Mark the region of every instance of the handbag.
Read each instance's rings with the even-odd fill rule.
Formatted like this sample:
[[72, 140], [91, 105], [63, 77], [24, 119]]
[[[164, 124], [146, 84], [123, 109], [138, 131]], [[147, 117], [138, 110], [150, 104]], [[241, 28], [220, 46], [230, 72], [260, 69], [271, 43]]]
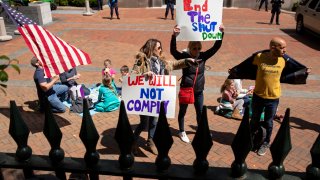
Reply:
[[195, 102], [194, 95], [194, 86], [197, 78], [198, 72], [198, 66], [196, 70], [196, 75], [194, 79], [193, 86], [191, 87], [180, 87], [180, 90], [178, 95], [179, 99], [179, 103], [182, 104], [193, 104]]

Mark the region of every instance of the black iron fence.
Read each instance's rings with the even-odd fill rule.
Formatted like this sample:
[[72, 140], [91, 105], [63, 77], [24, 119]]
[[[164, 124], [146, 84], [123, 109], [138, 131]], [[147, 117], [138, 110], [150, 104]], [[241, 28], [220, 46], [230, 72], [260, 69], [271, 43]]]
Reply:
[[[16, 153], [0, 153], [0, 168], [22, 169], [26, 179], [35, 177], [33, 170], [54, 171], [58, 179], [66, 179], [66, 172], [75, 173], [87, 174], [90, 179], [99, 179], [99, 175], [107, 175], [124, 177], [122, 179], [131, 179], [135, 177], [143, 178], [162, 179], [219, 179], [223, 180], [230, 179], [286, 179], [290, 180], [299, 179], [306, 179], [315, 180], [320, 179], [320, 134], [311, 149], [312, 163], [306, 169], [306, 173], [292, 172], [286, 172], [283, 162], [291, 149], [291, 142], [289, 121], [290, 113], [290, 109], [287, 109], [281, 126], [270, 148], [273, 161], [269, 166], [267, 170], [248, 170], [245, 160], [253, 145], [249, 120], [249, 111], [247, 110], [231, 145], [235, 159], [230, 168], [225, 168], [210, 166], [206, 158], [213, 144], [208, 124], [206, 107], [204, 106], [202, 117], [193, 140], [192, 145], [196, 155], [193, 165], [186, 165], [172, 164], [168, 154], [173, 142], [173, 140], [165, 114], [163, 104], [161, 104], [159, 120], [154, 137], [154, 141], [158, 151], [158, 155], [154, 163], [142, 162], [135, 162], [132, 150], [134, 141], [133, 134], [126, 112], [123, 101], [121, 103], [118, 122], [114, 136], [118, 144], [120, 151], [120, 155], [118, 161], [114, 160], [100, 159], [99, 154], [96, 149], [99, 135], [93, 122], [87, 106], [86, 101], [84, 101], [84, 109], [82, 123], [79, 137], [87, 150], [83, 158], [75, 158], [65, 157], [64, 151], [60, 146], [62, 134], [55, 120], [50, 107], [47, 101], [45, 111], [45, 122], [43, 132], [49, 143], [50, 143], [51, 149], [48, 156], [38, 155], [33, 155], [31, 147], [27, 144], [29, 133], [30, 132], [19, 112], [15, 102], [11, 100], [10, 105], [10, 120], [9, 133], [17, 144], [17, 148]], [[5, 178], [0, 173], [0, 180]]]

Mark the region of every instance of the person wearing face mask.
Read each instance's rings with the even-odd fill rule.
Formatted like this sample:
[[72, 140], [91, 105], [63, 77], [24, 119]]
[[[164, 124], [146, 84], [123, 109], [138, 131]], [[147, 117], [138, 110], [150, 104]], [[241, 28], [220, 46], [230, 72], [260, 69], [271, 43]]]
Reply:
[[[205, 51], [201, 51], [202, 49], [202, 45], [200, 41], [191, 41], [189, 42], [187, 50], [180, 52], [177, 50], [176, 39], [180, 32], [180, 28], [177, 26], [174, 27], [170, 45], [170, 51], [172, 56], [177, 60], [187, 58], [192, 58], [196, 59], [198, 63], [197, 67], [192, 66], [182, 70], [182, 76], [181, 80], [180, 87], [193, 87], [194, 83], [194, 96], [195, 100], [194, 105], [196, 112], [196, 118], [198, 125], [200, 120], [202, 112], [204, 98], [203, 97], [203, 93], [205, 81], [204, 73], [205, 69], [205, 65], [206, 61], [214, 55], [220, 48], [222, 44], [222, 40], [224, 35], [224, 26], [222, 25], [218, 28], [222, 33], [222, 39], [218, 41], [215, 41], [214, 45], [209, 49]], [[188, 104], [183, 104], [179, 103], [179, 112], [178, 116], [179, 130], [179, 136], [182, 141], [189, 143], [190, 141], [185, 132], [184, 127], [184, 117], [186, 113], [187, 107], [188, 109]]]
[[[175, 61], [165, 60], [165, 58], [162, 54], [162, 45], [160, 41], [156, 39], [149, 39], [141, 48], [139, 53], [136, 56], [136, 61], [133, 67], [132, 72], [140, 75], [144, 75], [148, 78], [152, 78], [154, 74], [155, 75], [168, 75], [173, 70], [189, 67], [196, 63], [194, 59], [190, 58], [186, 58], [179, 61]], [[137, 146], [136, 142], [140, 134], [147, 126], [149, 124], [147, 145], [150, 151], [154, 154], [158, 153], [154, 143], [153, 138], [158, 120], [158, 117], [147, 116], [145, 115], [140, 115], [140, 123], [136, 128], [134, 132], [135, 142], [133, 151], [136, 155], [137, 151]]]

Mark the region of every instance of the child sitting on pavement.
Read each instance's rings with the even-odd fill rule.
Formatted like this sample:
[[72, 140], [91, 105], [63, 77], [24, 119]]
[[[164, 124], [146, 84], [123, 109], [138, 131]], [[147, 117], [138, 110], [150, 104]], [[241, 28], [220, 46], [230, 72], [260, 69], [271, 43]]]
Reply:
[[95, 106], [95, 111], [102, 112], [109, 112], [114, 111], [118, 109], [120, 105], [120, 101], [117, 93], [115, 84], [109, 72], [106, 72], [106, 75], [103, 77], [101, 86], [100, 86], [99, 90], [98, 101]]
[[102, 70], [102, 77], [103, 77], [107, 74], [105, 73], [109, 73], [109, 76], [110, 74], [113, 80], [115, 77], [116, 72], [111, 66], [111, 61], [110, 59], [106, 59], [104, 62], [104, 68]]
[[232, 110], [231, 118], [242, 120], [242, 115], [244, 100], [242, 99], [237, 99], [238, 95], [238, 93], [235, 87], [234, 81], [231, 79], [226, 79], [224, 83], [221, 87], [220, 91], [222, 94], [222, 96], [221, 101], [219, 106], [228, 107]]
[[129, 67], [127, 65], [123, 65], [120, 69], [121, 77], [119, 79], [120, 84], [117, 88], [117, 90], [120, 97], [122, 94], [122, 86], [123, 78], [124, 76], [128, 76], [130, 75], [129, 72]]

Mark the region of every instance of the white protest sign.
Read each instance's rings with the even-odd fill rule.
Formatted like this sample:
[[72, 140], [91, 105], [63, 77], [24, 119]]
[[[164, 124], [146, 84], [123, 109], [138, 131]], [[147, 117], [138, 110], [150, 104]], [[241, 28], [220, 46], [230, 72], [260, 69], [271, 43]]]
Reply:
[[180, 34], [177, 36], [177, 40], [184, 41], [206, 41], [221, 40], [222, 36], [222, 32], [220, 32], [219, 27], [222, 23], [222, 18], [223, 0], [177, 0], [176, 10], [177, 14], [177, 23], [181, 30]]
[[176, 90], [176, 76], [166, 75], [156, 75], [151, 78], [147, 78], [144, 76], [139, 76], [132, 75], [123, 77], [122, 90], [122, 100], [124, 101], [127, 113], [130, 114], [135, 114], [153, 116], [158, 118], [160, 110], [160, 105], [161, 101], [164, 101], [165, 109], [167, 118], [175, 118]]

